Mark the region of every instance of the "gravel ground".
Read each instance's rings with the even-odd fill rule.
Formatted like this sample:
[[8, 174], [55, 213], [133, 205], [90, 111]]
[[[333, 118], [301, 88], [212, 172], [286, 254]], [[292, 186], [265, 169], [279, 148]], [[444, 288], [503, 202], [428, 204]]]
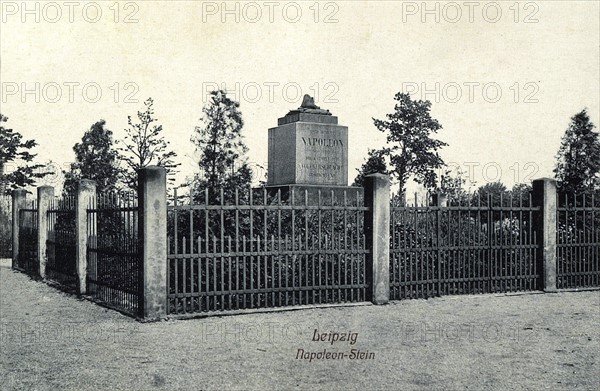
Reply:
[[139, 323], [116, 312], [66, 294], [11, 270], [9, 260], [0, 262], [0, 319], [1, 335], [0, 378], [2, 389], [67, 390], [227, 390], [241, 389], [374, 390], [416, 390], [420, 389], [479, 390], [543, 389], [600, 390], [600, 291], [540, 294], [462, 296], [400, 302], [384, 306], [341, 307], [187, 320], [174, 320], [145, 324]]

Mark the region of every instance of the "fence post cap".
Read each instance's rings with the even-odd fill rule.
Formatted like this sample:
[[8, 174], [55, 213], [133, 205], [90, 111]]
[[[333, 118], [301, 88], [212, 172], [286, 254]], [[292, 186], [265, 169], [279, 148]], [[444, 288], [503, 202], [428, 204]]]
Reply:
[[389, 175], [381, 173], [372, 173], [374, 174], [369, 174], [364, 177], [368, 178], [370, 177], [377, 178], [382, 178], [389, 179]]
[[432, 204], [439, 207], [443, 206], [447, 206], [448, 201], [449, 197], [448, 194], [440, 191], [436, 191], [436, 192], [429, 193], [431, 197]]
[[27, 194], [27, 191], [25, 189], [21, 189], [22, 188], [18, 189], [14, 189], [12, 192], [13, 195], [18, 196], [23, 196]]
[[545, 182], [556, 183], [556, 179], [552, 178], [544, 177], [536, 179], [535, 179], [531, 182]]
[[147, 166], [137, 170], [138, 180], [138, 186], [142, 185], [142, 182], [146, 180], [150, 180], [154, 178], [158, 179], [163, 178], [162, 180], [166, 180], [166, 169], [161, 166]]
[[97, 185], [96, 181], [89, 179], [80, 179], [77, 183], [77, 189], [80, 190], [88, 190], [95, 189]]
[[153, 165], [148, 165], [150, 166], [143, 167], [137, 170], [138, 172], [143, 171], [155, 171], [166, 170], [165, 167]]

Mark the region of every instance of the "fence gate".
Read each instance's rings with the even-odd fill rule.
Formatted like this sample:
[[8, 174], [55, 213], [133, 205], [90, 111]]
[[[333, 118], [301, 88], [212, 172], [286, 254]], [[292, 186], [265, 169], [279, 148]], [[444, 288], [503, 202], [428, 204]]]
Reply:
[[533, 213], [540, 209], [532, 206], [531, 197], [528, 193], [519, 197], [489, 196], [483, 199], [479, 196], [450, 201], [448, 206], [431, 205], [429, 195], [419, 204], [416, 194], [414, 203], [408, 205], [405, 199], [395, 199], [391, 207], [390, 258], [390, 299], [395, 300], [413, 298], [425, 298], [444, 295], [505, 292], [537, 289], [539, 274], [536, 258], [538, 246], [532, 224]]
[[144, 296], [141, 292], [142, 284], [140, 280], [142, 263], [138, 243], [138, 215], [137, 196], [135, 192], [97, 194], [97, 199], [92, 199], [87, 210], [87, 231], [88, 235], [87, 258], [87, 284], [88, 294], [104, 304], [137, 317], [144, 306], [140, 302]]
[[281, 191], [273, 194], [264, 189], [248, 189], [225, 192], [206, 189], [187, 204], [181, 205], [175, 192], [175, 204], [168, 207], [168, 310], [170, 314], [204, 313], [237, 310], [364, 301], [367, 286], [365, 274], [365, 260], [367, 252], [364, 233], [364, 213], [367, 209], [358, 194], [314, 194], [312, 200], [307, 192], [298, 194], [293, 190], [282, 198]]
[[39, 274], [37, 258], [38, 246], [38, 218], [37, 214], [38, 212], [36, 202], [32, 200], [31, 208], [19, 209], [19, 246], [16, 268], [31, 275], [35, 275]]
[[47, 228], [48, 232], [47, 243], [47, 250], [46, 277], [61, 284], [75, 290], [77, 283], [76, 256], [76, 241], [75, 230], [76, 226], [75, 215], [75, 198], [72, 196], [52, 200], [47, 213]]

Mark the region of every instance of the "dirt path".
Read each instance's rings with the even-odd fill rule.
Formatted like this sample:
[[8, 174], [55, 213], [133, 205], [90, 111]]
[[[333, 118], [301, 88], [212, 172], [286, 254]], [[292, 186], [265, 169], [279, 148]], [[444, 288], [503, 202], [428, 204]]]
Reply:
[[2, 389], [69, 390], [214, 390], [253, 389], [360, 390], [466, 389], [477, 390], [539, 389], [600, 390], [600, 291], [547, 294], [466, 296], [401, 302], [389, 305], [303, 310], [299, 311], [141, 324], [115, 312], [65, 294], [10, 270], [9, 263], [3, 260], [0, 269], [0, 378]]

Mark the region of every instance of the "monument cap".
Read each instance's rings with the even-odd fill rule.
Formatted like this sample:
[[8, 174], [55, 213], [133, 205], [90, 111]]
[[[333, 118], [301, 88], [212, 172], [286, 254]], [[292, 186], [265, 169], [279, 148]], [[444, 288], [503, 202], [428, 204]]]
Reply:
[[295, 122], [308, 122], [328, 124], [338, 124], [338, 118], [332, 114], [329, 110], [322, 109], [314, 103], [314, 98], [305, 93], [301, 106], [297, 109], [289, 111], [284, 117], [278, 119], [278, 126]]

